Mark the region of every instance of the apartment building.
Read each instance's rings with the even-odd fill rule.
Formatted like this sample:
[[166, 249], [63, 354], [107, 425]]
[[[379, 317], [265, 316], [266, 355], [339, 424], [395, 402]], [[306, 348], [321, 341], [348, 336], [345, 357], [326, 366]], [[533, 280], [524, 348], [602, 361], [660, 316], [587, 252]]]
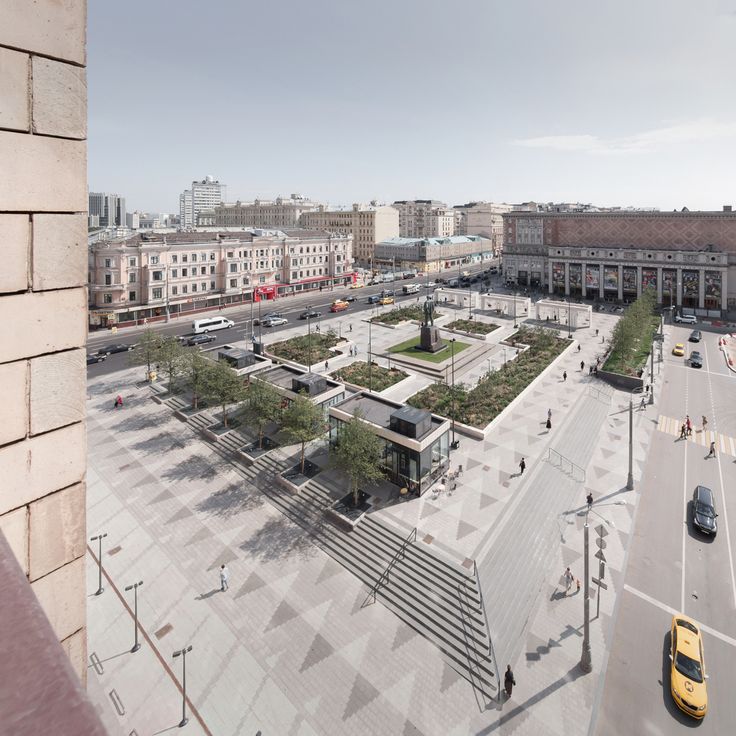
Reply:
[[490, 240], [495, 254], [499, 254], [503, 247], [503, 215], [512, 211], [513, 205], [485, 202], [471, 202], [463, 205], [458, 205], [453, 208], [456, 214], [456, 233], [460, 235], [477, 235]]
[[397, 200], [390, 205], [399, 211], [399, 236], [408, 238], [441, 237], [439, 238], [449, 237], [455, 234], [455, 212], [445, 204], [436, 200]]
[[274, 228], [278, 229], [293, 228], [300, 225], [300, 218], [303, 213], [315, 210], [320, 205], [298, 194], [291, 194], [289, 198], [283, 198], [279, 197], [274, 200], [261, 200], [257, 199], [252, 202], [246, 202], [224, 203], [207, 210], [203, 210], [198, 217], [197, 225], [212, 227]]
[[184, 191], [180, 196], [180, 227], [189, 228], [196, 226], [198, 215], [201, 211], [211, 209], [219, 205], [226, 200], [226, 186], [208, 175], [205, 179], [198, 181], [193, 181], [190, 189]]
[[716, 317], [736, 310], [736, 213], [726, 206], [723, 211], [641, 212], [618, 211], [600, 212], [514, 212], [504, 215], [504, 276], [508, 282], [541, 288], [551, 293], [579, 298], [614, 301], [634, 300], [646, 287], [655, 289], [658, 303], [666, 307], [673, 306]]
[[491, 240], [476, 236], [452, 236], [447, 238], [389, 238], [377, 244], [375, 250], [375, 263], [377, 267], [390, 267], [397, 270], [415, 270], [426, 273], [437, 272], [444, 269], [488, 261], [493, 257]]
[[109, 227], [120, 226], [125, 227], [127, 223], [126, 215], [125, 198], [115, 194], [90, 192], [88, 198], [88, 227]]
[[368, 206], [353, 204], [351, 209], [327, 210], [321, 205], [314, 211], [302, 213], [301, 224], [305, 227], [352, 235], [353, 239], [353, 258], [363, 266], [372, 266], [376, 243], [399, 235], [399, 212], [393, 207], [373, 203]]
[[167, 318], [171, 316], [247, 301], [276, 298], [312, 289], [328, 288], [352, 282], [352, 236], [302, 229], [292, 229], [285, 232], [260, 230], [232, 233], [177, 233], [161, 234], [143, 233], [127, 240], [96, 243], [89, 250], [90, 325], [106, 326]]

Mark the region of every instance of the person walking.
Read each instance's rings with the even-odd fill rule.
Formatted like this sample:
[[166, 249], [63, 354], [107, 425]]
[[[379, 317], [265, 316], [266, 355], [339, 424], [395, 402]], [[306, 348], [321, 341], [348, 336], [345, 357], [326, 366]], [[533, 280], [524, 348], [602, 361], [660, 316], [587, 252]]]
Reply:
[[593, 365], [589, 365], [589, 375], [592, 375], [593, 371]]
[[520, 471], [520, 475], [523, 475], [526, 465], [525, 460], [522, 456], [522, 458], [519, 464]]
[[552, 426], [551, 420], [549, 417], [546, 422], [546, 428], [549, 432], [551, 430]]
[[577, 349], [578, 352], [582, 351], [581, 350], [581, 346], [582, 345], [578, 344]]
[[584, 361], [581, 360], [580, 367], [581, 373], [584, 369]]
[[566, 590], [566, 595], [568, 594], [571, 588], [573, 583], [574, 577], [569, 567], [567, 567], [564, 573], [564, 577]]
[[511, 697], [513, 688], [516, 684], [513, 672], [510, 664], [509, 664], [505, 673], [504, 680], [504, 686], [507, 698]]
[[595, 331], [595, 336], [598, 337], [599, 335], [599, 331], [598, 327]]
[[563, 382], [566, 382], [567, 378], [567, 374], [565, 370], [563, 373]]
[[703, 415], [702, 418], [702, 431], [704, 432], [706, 431], [707, 423], [707, 419], [705, 415]]
[[354, 324], [350, 323], [349, 328], [349, 332], [352, 332], [353, 330], [353, 325]]
[[714, 457], [715, 459], [716, 455], [716, 451], [715, 442], [711, 440], [710, 444], [709, 451], [707, 458]]
[[590, 512], [592, 508], [593, 502], [593, 497], [592, 492], [589, 492], [586, 497], [586, 501], [588, 512]]
[[692, 424], [689, 415], [687, 415], [686, 418], [686, 424], [687, 436], [691, 436], [692, 432]]
[[115, 409], [122, 408], [123, 406], [123, 399], [121, 395], [117, 395], [114, 402], [114, 407]]
[[225, 564], [221, 564], [220, 573], [221, 592], [227, 591], [229, 587], [228, 580], [229, 582], [229, 571]]
[[686, 439], [687, 437], [687, 432], [686, 425], [683, 423], [681, 426], [680, 434], [679, 439]]
[[641, 410], [645, 410], [646, 408], [646, 399], [643, 397], [642, 396], [640, 403], [639, 409]]

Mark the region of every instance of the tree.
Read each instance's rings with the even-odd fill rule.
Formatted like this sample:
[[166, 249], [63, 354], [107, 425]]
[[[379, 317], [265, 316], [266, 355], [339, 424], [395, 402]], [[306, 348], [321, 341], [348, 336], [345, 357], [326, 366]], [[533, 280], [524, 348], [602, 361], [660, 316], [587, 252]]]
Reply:
[[176, 379], [182, 374], [184, 366], [184, 349], [179, 341], [174, 336], [164, 336], [160, 341], [158, 350], [156, 353], [156, 358], [161, 371], [168, 378], [168, 392], [173, 393]]
[[353, 504], [357, 507], [360, 501], [359, 494], [359, 484], [368, 484], [381, 478], [383, 474], [382, 470], [381, 449], [380, 440], [362, 420], [360, 412], [356, 410], [351, 420], [340, 425], [337, 445], [333, 450], [333, 466], [346, 474], [350, 482], [350, 489], [353, 495]]
[[259, 379], [253, 379], [248, 387], [241, 413], [247, 422], [255, 427], [258, 433], [258, 448], [262, 449], [264, 430], [268, 423], [278, 418], [281, 408], [282, 396], [268, 383]]
[[147, 370], [146, 378], [149, 379], [152, 364], [158, 363], [158, 353], [161, 345], [162, 337], [149, 327], [145, 329], [138, 344], [136, 349], [130, 353], [130, 362], [134, 365], [147, 365]]
[[222, 420], [224, 428], [228, 428], [228, 405], [242, 402], [246, 395], [246, 391], [241, 378], [236, 375], [225, 361], [218, 361], [209, 368], [205, 370], [202, 388], [202, 396], [216, 404], [222, 408]]
[[298, 395], [283, 413], [282, 418], [282, 424], [284, 432], [289, 439], [301, 443], [301, 472], [304, 473], [305, 461], [305, 450], [306, 444], [322, 435], [326, 429], [326, 425], [322, 408], [316, 405], [306, 396]]
[[192, 403], [195, 410], [198, 409], [199, 401], [205, 389], [207, 378], [207, 372], [212, 369], [213, 363], [204, 357], [199, 350], [194, 350], [188, 352], [184, 357], [182, 371], [187, 384], [192, 392]]

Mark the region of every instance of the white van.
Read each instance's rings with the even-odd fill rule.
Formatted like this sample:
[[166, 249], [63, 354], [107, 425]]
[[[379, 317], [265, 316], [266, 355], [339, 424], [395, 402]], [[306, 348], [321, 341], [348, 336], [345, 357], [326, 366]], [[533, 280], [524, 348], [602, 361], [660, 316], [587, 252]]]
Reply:
[[415, 283], [416, 284], [404, 285], [402, 289], [404, 294], [409, 294], [418, 293], [420, 290], [420, 285]]
[[695, 315], [688, 315], [676, 314], [674, 320], [679, 323], [688, 324], [697, 324], [697, 320]]
[[234, 326], [234, 322], [232, 320], [222, 317], [212, 317], [196, 320], [192, 324], [192, 330], [194, 334], [205, 334], [211, 331], [230, 328]]

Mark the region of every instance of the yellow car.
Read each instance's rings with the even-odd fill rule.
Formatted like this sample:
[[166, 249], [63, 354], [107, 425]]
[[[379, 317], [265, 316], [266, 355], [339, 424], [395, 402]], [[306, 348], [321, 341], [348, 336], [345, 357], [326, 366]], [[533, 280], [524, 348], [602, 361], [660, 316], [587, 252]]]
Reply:
[[686, 714], [700, 720], [706, 715], [707, 709], [706, 675], [705, 671], [702, 640], [699, 629], [694, 621], [683, 615], [675, 615], [672, 620], [671, 635], [671, 694], [677, 706]]
[[672, 354], [676, 356], [684, 356], [685, 351], [684, 344], [682, 343], [678, 343], [673, 347]]
[[386, 296], [379, 299], [379, 304], [384, 305], [393, 304], [394, 302], [394, 297], [390, 296]]
[[357, 282], [352, 284], [351, 283], [350, 289], [357, 289], [364, 288], [365, 284], [361, 282]]

